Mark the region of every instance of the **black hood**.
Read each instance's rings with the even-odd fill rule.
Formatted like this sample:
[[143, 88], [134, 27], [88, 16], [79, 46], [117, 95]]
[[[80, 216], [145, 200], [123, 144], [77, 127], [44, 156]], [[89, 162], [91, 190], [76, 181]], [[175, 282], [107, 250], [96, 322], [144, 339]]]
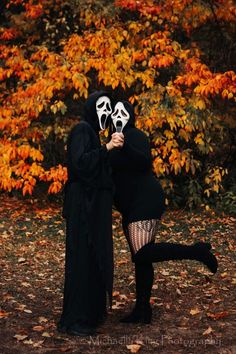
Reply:
[[132, 104], [131, 104], [127, 101], [121, 101], [126, 109], [129, 113], [130, 117], [126, 125], [125, 124], [124, 130], [125, 130], [131, 127], [135, 127], [135, 117], [134, 108]]
[[108, 92], [104, 91], [95, 91], [94, 93], [90, 94], [88, 98], [85, 103], [84, 113], [83, 118], [83, 120], [87, 121], [95, 131], [96, 132], [98, 133], [101, 129], [99, 125], [99, 122], [98, 117], [96, 111], [96, 101], [102, 96], [106, 96], [110, 98], [111, 100], [111, 96]]

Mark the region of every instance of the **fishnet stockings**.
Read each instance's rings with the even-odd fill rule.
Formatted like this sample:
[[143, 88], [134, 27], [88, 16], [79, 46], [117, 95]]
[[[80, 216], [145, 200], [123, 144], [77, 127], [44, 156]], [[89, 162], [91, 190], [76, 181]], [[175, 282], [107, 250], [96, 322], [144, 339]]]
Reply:
[[128, 229], [126, 233], [126, 235], [132, 254], [135, 255], [139, 249], [140, 249], [145, 245], [155, 240], [156, 231], [157, 231], [158, 220], [156, 219], [152, 219], [150, 220], [145, 220], [134, 222], [128, 224]]

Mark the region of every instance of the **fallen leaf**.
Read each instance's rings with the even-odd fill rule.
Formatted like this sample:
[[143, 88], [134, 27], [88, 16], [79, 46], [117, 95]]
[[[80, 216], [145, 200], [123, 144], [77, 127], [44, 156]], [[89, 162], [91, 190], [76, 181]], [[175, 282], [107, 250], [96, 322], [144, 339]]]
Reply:
[[124, 302], [120, 302], [116, 301], [114, 305], [112, 305], [112, 309], [119, 309], [126, 304]]
[[51, 335], [47, 332], [43, 332], [42, 335], [44, 337], [51, 337]]
[[124, 294], [120, 294], [120, 299], [123, 300], [128, 300], [128, 297]]
[[207, 335], [213, 332], [213, 330], [209, 325], [208, 329], [203, 332], [203, 335]]
[[136, 353], [140, 350], [141, 346], [142, 345], [136, 344], [132, 344], [130, 345], [126, 345], [127, 349], [129, 349], [131, 353]]
[[10, 313], [5, 311], [0, 311], [0, 318], [7, 318], [8, 317]]
[[34, 347], [39, 348], [37, 347], [42, 347], [42, 345], [44, 342], [44, 340], [40, 340], [40, 341], [34, 343], [33, 346]]
[[39, 323], [44, 323], [48, 322], [48, 319], [44, 317], [39, 317], [38, 319]]
[[219, 320], [217, 319], [223, 318], [229, 315], [230, 314], [226, 311], [222, 312], [216, 313], [215, 314], [211, 313], [207, 313], [207, 315], [210, 319], [211, 318], [215, 320]]
[[31, 287], [31, 284], [26, 282], [22, 282], [21, 285], [25, 287]]
[[200, 313], [201, 311], [197, 308], [193, 309], [191, 309], [190, 312], [191, 315], [195, 315]]
[[127, 260], [123, 260], [117, 261], [118, 266], [119, 265], [126, 264], [128, 263], [128, 258]]
[[34, 326], [33, 329], [35, 331], [40, 331], [44, 330], [44, 327], [42, 326], [36, 325], [38, 326]]
[[119, 291], [114, 291], [112, 295], [114, 296], [112, 297], [115, 297], [119, 295], [120, 294]]
[[224, 272], [220, 274], [220, 277], [223, 278], [227, 277], [228, 273], [226, 272]]
[[33, 340], [31, 339], [27, 340], [24, 340], [23, 343], [26, 344], [30, 345], [34, 344]]
[[26, 339], [27, 337], [28, 339], [28, 335], [23, 335], [17, 334], [12, 337], [16, 338], [18, 341], [22, 341]]

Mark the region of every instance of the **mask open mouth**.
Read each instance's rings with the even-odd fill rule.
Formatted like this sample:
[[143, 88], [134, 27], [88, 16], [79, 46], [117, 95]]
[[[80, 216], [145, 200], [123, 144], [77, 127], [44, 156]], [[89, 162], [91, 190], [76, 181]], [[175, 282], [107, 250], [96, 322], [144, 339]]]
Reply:
[[121, 120], [117, 120], [116, 125], [116, 132], [121, 133], [123, 129], [123, 124]]
[[106, 114], [102, 114], [101, 118], [100, 119], [101, 129], [104, 130], [106, 129], [107, 115]]

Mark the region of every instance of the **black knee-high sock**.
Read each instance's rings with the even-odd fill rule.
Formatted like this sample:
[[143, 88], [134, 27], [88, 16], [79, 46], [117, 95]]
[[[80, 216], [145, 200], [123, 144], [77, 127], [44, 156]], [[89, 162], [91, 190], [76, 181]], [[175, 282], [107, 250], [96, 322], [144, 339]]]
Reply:
[[135, 268], [136, 290], [136, 307], [145, 307], [149, 306], [150, 299], [154, 276], [154, 270], [152, 264], [153, 263], [140, 263], [136, 262], [135, 264]]
[[203, 263], [209, 268], [212, 273], [216, 273], [218, 265], [216, 257], [210, 252], [211, 245], [203, 242], [199, 242], [191, 246], [171, 243], [162, 242], [160, 243], [149, 243], [144, 246], [138, 251], [134, 257], [135, 262], [142, 263], [149, 263], [165, 261], [172, 260], [179, 260], [188, 259], [195, 260], [199, 261]]

